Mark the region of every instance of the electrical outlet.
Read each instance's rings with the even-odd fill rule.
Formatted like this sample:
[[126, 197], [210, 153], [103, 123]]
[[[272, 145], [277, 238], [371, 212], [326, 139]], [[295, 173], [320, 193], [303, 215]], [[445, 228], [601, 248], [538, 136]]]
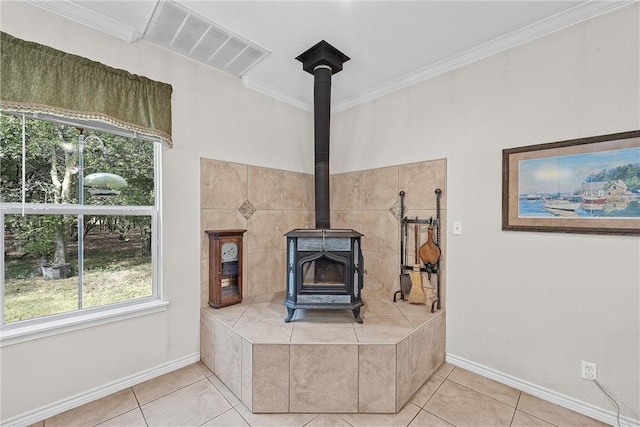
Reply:
[[593, 363], [582, 361], [581, 366], [581, 377], [585, 379], [592, 380], [598, 379], [597, 378], [597, 364]]

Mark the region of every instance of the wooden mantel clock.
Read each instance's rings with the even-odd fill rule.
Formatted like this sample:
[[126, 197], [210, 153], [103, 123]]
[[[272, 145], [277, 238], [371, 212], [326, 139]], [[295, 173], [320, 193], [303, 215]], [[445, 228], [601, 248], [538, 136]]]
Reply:
[[205, 230], [209, 238], [209, 305], [215, 308], [218, 308], [242, 302], [243, 248], [243, 234], [247, 231], [242, 229], [230, 229], [228, 230]]

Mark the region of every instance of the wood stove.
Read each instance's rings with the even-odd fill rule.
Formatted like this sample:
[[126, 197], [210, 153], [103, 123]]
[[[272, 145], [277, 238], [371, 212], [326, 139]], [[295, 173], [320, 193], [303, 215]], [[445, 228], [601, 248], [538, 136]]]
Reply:
[[288, 315], [284, 322], [290, 322], [296, 309], [343, 309], [352, 310], [356, 321], [362, 323], [359, 313], [362, 305], [361, 291], [363, 284], [363, 259], [360, 240], [363, 235], [356, 231], [347, 229], [298, 229], [287, 232], [287, 294], [284, 304], [288, 310]]
[[288, 310], [285, 322], [290, 322], [296, 309], [345, 309], [352, 310], [357, 322], [362, 323], [359, 313], [362, 305], [361, 291], [363, 284], [363, 259], [361, 247], [362, 234], [350, 229], [330, 229], [329, 153], [331, 81], [332, 75], [342, 70], [342, 64], [351, 59], [323, 40], [300, 55], [296, 59], [302, 62], [304, 70], [314, 75], [314, 132], [315, 176], [315, 229], [296, 229], [287, 233], [287, 296], [284, 303]]

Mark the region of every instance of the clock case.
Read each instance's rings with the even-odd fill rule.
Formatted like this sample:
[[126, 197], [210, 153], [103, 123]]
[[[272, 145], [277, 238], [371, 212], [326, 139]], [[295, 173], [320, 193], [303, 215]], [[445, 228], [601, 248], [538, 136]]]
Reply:
[[[246, 230], [240, 229], [229, 229], [227, 230], [207, 230], [204, 232], [208, 235], [209, 253], [209, 299], [208, 304], [212, 307], [219, 308], [235, 304], [242, 302], [243, 296], [242, 275], [243, 277], [243, 236]], [[237, 245], [237, 257], [235, 261], [230, 261], [224, 262], [222, 255], [222, 246], [227, 243], [233, 243]]]

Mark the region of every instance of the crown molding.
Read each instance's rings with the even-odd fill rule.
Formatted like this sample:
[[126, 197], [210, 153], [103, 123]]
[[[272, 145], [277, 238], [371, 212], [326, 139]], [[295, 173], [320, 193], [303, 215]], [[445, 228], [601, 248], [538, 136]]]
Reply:
[[129, 26], [98, 13], [83, 6], [81, 2], [73, 2], [69, 0], [56, 1], [44, 0], [26, 0], [30, 3], [50, 12], [115, 37], [126, 42], [131, 43], [141, 38], [142, 34], [133, 27]]
[[308, 112], [313, 112], [313, 106], [301, 100], [290, 94], [285, 93], [274, 88], [254, 78], [247, 76], [242, 76], [241, 78], [246, 88], [250, 89], [262, 94], [293, 106]]
[[[634, 3], [634, 0], [607, 1], [591, 0], [525, 27], [455, 55], [379, 86], [347, 98], [332, 102], [331, 109], [332, 113], [337, 113], [405, 88], [491, 56], [588, 20]], [[313, 107], [289, 94], [285, 94], [251, 77], [242, 77], [246, 87], [276, 99], [307, 111], [313, 111]]]
[[428, 66], [385, 84], [345, 99], [339, 100], [332, 104], [332, 112], [340, 112], [372, 100], [437, 76], [542, 37], [633, 3], [633, 0], [626, 0], [609, 2], [592, 0], [525, 27]]

